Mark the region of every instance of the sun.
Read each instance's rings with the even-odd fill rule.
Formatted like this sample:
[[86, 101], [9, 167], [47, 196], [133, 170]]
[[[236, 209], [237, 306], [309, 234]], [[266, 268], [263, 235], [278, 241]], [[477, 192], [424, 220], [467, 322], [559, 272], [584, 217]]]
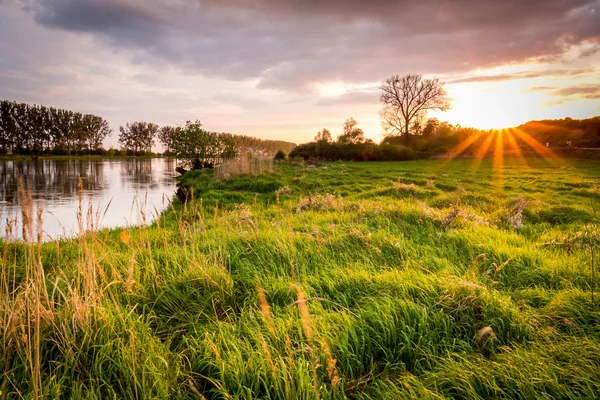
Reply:
[[453, 100], [452, 109], [445, 113], [435, 116], [459, 123], [464, 126], [469, 126], [481, 129], [504, 129], [520, 125], [535, 118], [532, 117], [539, 115], [542, 105], [548, 100], [543, 93], [529, 90], [526, 82], [513, 81], [500, 84], [480, 83], [473, 83], [454, 85], [450, 88], [449, 93]]

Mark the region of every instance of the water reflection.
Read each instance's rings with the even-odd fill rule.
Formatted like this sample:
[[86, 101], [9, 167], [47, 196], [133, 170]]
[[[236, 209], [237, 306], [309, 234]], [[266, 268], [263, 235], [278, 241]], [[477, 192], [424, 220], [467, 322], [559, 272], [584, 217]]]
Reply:
[[140, 159], [112, 160], [54, 160], [0, 161], [0, 237], [6, 237], [7, 220], [18, 219], [20, 214], [18, 187], [19, 176], [28, 188], [35, 203], [39, 200], [43, 208], [43, 229], [46, 237], [54, 238], [65, 235], [71, 235], [77, 232], [77, 212], [79, 205], [79, 182], [81, 177], [83, 205], [87, 211], [91, 203], [95, 210], [103, 210], [110, 204], [100, 223], [102, 227], [136, 224], [143, 222], [140, 217], [143, 213], [148, 220], [155, 209], [162, 210], [166, 198], [170, 198], [175, 190], [174, 171], [174, 161], [165, 159]]

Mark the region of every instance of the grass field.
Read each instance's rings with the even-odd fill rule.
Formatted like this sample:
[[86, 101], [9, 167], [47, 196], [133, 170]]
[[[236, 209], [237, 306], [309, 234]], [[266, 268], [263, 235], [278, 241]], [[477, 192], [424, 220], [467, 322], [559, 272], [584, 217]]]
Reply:
[[[218, 183], [205, 171], [188, 172], [182, 179], [194, 190], [195, 200], [187, 205], [174, 204], [150, 227], [83, 233], [74, 240], [41, 244], [0, 243], [0, 366], [4, 365], [0, 398], [185, 399], [345, 399], [462, 398], [559, 399], [600, 397], [600, 299], [592, 302], [592, 287], [596, 286], [600, 249], [600, 160], [489, 159], [420, 161], [397, 163], [332, 163], [321, 166], [279, 165], [274, 174], [235, 177]], [[82, 232], [86, 224], [86, 210], [82, 210]]]

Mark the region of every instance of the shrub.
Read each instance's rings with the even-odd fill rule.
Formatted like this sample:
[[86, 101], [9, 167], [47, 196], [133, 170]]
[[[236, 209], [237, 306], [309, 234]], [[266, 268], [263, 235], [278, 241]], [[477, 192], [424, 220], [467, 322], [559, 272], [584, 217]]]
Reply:
[[286, 155], [282, 150], [278, 150], [274, 157], [274, 160], [277, 161], [282, 161], [286, 159]]

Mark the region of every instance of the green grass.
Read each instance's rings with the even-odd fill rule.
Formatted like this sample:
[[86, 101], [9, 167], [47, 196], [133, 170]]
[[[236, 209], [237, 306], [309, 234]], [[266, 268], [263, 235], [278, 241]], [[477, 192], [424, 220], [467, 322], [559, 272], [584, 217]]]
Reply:
[[[276, 173], [259, 176], [240, 176], [218, 183], [205, 171], [191, 171], [181, 178], [194, 191], [195, 201], [184, 206], [175, 202], [152, 227], [99, 231], [71, 240], [41, 244], [1, 243], [0, 315], [1, 365], [6, 365], [0, 382], [1, 398], [127, 398], [362, 399], [595, 398], [600, 396], [600, 305], [591, 303], [592, 284], [591, 247], [595, 246], [597, 268], [600, 201], [600, 160], [506, 160], [495, 168], [491, 160], [424, 161], [397, 163], [331, 163], [321, 167], [279, 165]], [[476, 333], [483, 327], [492, 327], [494, 336], [477, 341]]]

